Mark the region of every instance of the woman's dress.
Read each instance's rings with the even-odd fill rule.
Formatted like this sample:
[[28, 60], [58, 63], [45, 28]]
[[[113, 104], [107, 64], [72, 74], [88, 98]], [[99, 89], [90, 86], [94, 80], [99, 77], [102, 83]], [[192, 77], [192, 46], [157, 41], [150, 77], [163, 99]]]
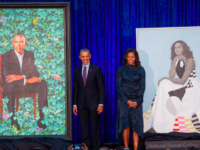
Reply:
[[[143, 67], [136, 68], [138, 67], [131, 65], [125, 65], [120, 67], [119, 68], [117, 74], [116, 82], [116, 86], [118, 95], [118, 110], [116, 126], [117, 130], [117, 139], [121, 139], [122, 137], [122, 133], [125, 128], [129, 127], [134, 131], [141, 137], [143, 137], [143, 123], [142, 108], [143, 96], [145, 88], [145, 72]], [[138, 106], [135, 108], [129, 108], [129, 106], [127, 103], [128, 99], [132, 101], [137, 102]]]
[[[200, 80], [196, 77], [195, 68], [191, 73], [187, 80], [183, 85], [174, 83], [166, 79], [161, 82], [158, 88], [156, 95], [151, 104], [148, 110], [144, 115], [144, 132], [152, 131], [159, 133], [166, 133], [174, 131], [183, 132], [200, 132]], [[184, 61], [176, 61], [176, 71], [179, 78], [182, 78], [185, 68]]]

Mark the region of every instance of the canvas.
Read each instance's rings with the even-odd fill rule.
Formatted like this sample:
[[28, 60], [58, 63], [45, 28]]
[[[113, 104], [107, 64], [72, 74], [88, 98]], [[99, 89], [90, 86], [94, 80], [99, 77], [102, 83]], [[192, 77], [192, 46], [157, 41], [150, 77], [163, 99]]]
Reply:
[[[0, 8], [0, 40], [1, 68], [2, 81], [1, 85], [2, 93], [1, 91], [3, 110], [2, 108], [3, 115], [2, 122], [0, 126], [0, 135], [3, 136], [32, 135], [66, 135], [66, 99], [68, 93], [66, 91], [66, 66], [66, 51], [65, 8], [59, 8]], [[25, 36], [27, 44], [24, 48], [22, 55], [23, 55], [21, 65], [18, 55], [17, 44], [13, 43], [20, 40], [13, 36], [17, 34], [22, 34]], [[7, 91], [9, 85], [17, 87], [12, 92], [15, 97], [12, 105], [14, 105], [14, 112], [9, 111], [11, 104], [9, 104], [10, 97]], [[12, 81], [11, 74], [23, 75], [25, 78], [16, 81]], [[45, 128], [39, 127], [37, 122], [41, 117], [40, 113], [44, 113], [44, 117], [41, 123], [47, 127]], [[34, 82], [34, 84], [40, 84], [39, 86], [33, 85], [29, 80], [33, 77], [39, 78], [40, 81]], [[17, 129], [16, 125], [12, 123], [12, 116], [14, 121], [17, 121], [20, 129]], [[35, 101], [31, 94], [30, 93], [35, 94]], [[17, 95], [19, 98], [19, 102], [17, 102]], [[44, 86], [40, 83], [44, 82]], [[26, 97], [22, 97], [24, 93]], [[46, 90], [44, 89], [46, 84]]]
[[144, 132], [168, 133], [174, 131], [190, 133], [188, 132], [200, 132], [200, 123], [199, 119], [200, 115], [199, 109], [200, 107], [199, 103], [200, 97], [199, 93], [200, 87], [200, 81], [198, 77], [200, 61], [197, 57], [200, 53], [199, 49], [200, 45], [199, 40], [200, 27], [182, 28], [162, 28], [140, 29], [137, 30], [137, 48], [141, 59], [142, 65], [145, 69], [146, 73], [146, 89], [144, 97]]

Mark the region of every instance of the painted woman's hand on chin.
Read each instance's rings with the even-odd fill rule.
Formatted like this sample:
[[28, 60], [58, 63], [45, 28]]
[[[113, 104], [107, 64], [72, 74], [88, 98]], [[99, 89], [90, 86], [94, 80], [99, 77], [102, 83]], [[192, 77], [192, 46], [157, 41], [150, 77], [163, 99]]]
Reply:
[[186, 57], [182, 55], [177, 56], [175, 58], [179, 60], [185, 61], [186, 59]]

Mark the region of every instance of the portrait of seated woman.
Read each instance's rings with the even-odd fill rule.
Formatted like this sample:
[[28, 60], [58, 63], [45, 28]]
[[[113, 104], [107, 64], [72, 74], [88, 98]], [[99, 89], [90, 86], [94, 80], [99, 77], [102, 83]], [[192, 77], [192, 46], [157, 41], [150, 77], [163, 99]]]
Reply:
[[180, 40], [173, 43], [171, 47], [171, 67], [169, 71], [169, 77], [164, 77], [158, 81], [158, 88], [155, 96], [147, 112], [143, 115], [144, 123], [144, 132], [168, 133], [174, 131], [191, 133], [189, 132], [195, 132], [200, 133], [200, 80], [196, 76], [195, 67], [195, 63], [192, 51], [191, 51], [189, 46], [183, 41]]

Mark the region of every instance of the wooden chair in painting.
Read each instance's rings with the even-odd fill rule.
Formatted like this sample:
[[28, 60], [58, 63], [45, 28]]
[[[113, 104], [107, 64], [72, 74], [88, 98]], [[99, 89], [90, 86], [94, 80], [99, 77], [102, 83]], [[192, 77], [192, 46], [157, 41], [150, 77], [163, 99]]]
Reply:
[[[22, 98], [26, 98], [31, 97], [33, 98], [34, 114], [34, 121], [36, 118], [36, 99], [37, 93], [20, 93], [15, 95], [16, 103], [16, 112], [18, 112], [19, 103], [19, 99]], [[3, 104], [2, 99], [4, 98], [3, 94], [2, 81], [1, 67], [2, 69], [1, 65], [2, 67], [2, 54], [0, 54], [0, 107], [1, 119], [1, 123], [2, 125], [3, 113]]]

